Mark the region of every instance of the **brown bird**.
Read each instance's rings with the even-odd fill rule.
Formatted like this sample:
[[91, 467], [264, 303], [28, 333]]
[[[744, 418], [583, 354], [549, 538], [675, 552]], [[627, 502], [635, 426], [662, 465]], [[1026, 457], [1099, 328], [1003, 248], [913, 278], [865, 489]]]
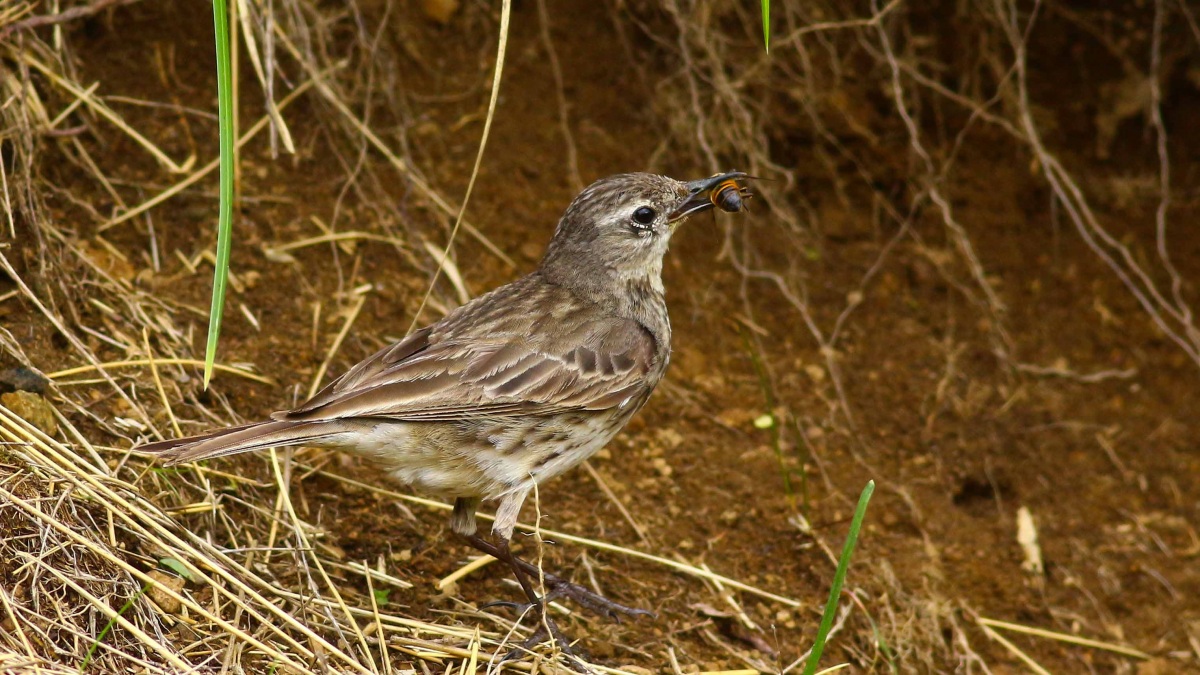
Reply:
[[[296, 409], [272, 414], [272, 419], [140, 447], [175, 464], [279, 446], [303, 446], [338, 449], [374, 460], [390, 477], [427, 493], [455, 499], [451, 528], [477, 549], [507, 563], [542, 620], [529, 645], [549, 635], [570, 654], [568, 643], [543, 610], [549, 599], [567, 597], [604, 616], [639, 615], [650, 613], [621, 605], [555, 575], [547, 574], [511, 553], [509, 544], [522, 504], [535, 485], [575, 467], [604, 446], [644, 404], [668, 367], [671, 333], [660, 270], [670, 237], [687, 216], [714, 207], [741, 209], [741, 202], [717, 198], [736, 180], [742, 199], [750, 196], [743, 173], [732, 172], [690, 182], [644, 173], [621, 174], [599, 180], [580, 193], [565, 211], [537, 271], [460, 306], [437, 323], [417, 331], [359, 363]], [[483, 499], [499, 501], [491, 541], [477, 533], [475, 511]], [[528, 578], [544, 578], [546, 595], [539, 598]]]

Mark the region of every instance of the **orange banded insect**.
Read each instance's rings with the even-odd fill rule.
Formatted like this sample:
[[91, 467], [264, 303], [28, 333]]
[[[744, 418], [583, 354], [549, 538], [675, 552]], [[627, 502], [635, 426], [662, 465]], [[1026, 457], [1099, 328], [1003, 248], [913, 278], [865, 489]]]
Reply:
[[732, 178], [723, 182], [710, 192], [710, 199], [713, 205], [728, 213], [734, 213], [743, 210], [745, 201], [754, 195], [747, 186], [740, 185], [736, 179]]

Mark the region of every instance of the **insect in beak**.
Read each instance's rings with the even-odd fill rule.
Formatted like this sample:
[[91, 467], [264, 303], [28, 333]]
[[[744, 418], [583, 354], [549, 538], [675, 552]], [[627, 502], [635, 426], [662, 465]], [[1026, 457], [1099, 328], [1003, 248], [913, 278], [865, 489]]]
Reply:
[[750, 177], [743, 172], [733, 171], [694, 181], [687, 182], [688, 193], [671, 212], [669, 216], [670, 221], [677, 221], [689, 215], [715, 207], [727, 212], [736, 212], [744, 209], [744, 201], [753, 196], [752, 191], [741, 182]]
[[744, 201], [754, 196], [748, 187], [739, 183], [737, 179], [731, 178], [719, 184], [715, 189], [710, 192], [710, 199], [714, 206], [728, 213], [735, 213], [744, 209]]

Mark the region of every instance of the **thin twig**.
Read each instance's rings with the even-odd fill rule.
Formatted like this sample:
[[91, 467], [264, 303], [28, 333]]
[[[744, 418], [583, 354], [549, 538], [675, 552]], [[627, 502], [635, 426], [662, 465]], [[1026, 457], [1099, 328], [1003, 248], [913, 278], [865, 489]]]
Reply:
[[0, 41], [4, 40], [17, 31], [30, 30], [42, 27], [62, 24], [91, 16], [107, 9], [135, 3], [142, 0], [97, 0], [90, 4], [73, 7], [56, 14], [38, 15], [12, 23], [0, 29]]

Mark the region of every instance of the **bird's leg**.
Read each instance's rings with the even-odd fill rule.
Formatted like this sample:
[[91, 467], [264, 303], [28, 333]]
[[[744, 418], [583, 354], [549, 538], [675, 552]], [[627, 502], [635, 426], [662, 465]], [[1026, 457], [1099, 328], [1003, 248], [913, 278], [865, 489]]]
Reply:
[[507, 539], [499, 538], [498, 543], [494, 543], [475, 533], [463, 535], [473, 547], [508, 564], [530, 603], [523, 608], [533, 607], [537, 617], [537, 627], [533, 634], [523, 641], [518, 649], [512, 651], [504, 659], [508, 660], [531, 650], [549, 636], [562, 652], [571, 659], [567, 662], [578, 672], [589, 672], [583, 666], [584, 661], [547, 611], [547, 599], [538, 596], [528, 578], [526, 564], [512, 553]]
[[[491, 603], [495, 605], [510, 605], [523, 610], [530, 608], [536, 609], [538, 619], [536, 631], [522, 643], [521, 649], [528, 651], [548, 637], [552, 639], [564, 653], [573, 658], [569, 662], [572, 666], [581, 669], [584, 663], [547, 611], [547, 604], [557, 598], [570, 598], [591, 611], [618, 620], [621, 614], [630, 616], [653, 615], [650, 611], [620, 605], [586, 588], [549, 573], [513, 554], [510, 548], [511, 526], [494, 533], [495, 541], [478, 534], [474, 514], [480, 500], [473, 498], [458, 498], [455, 503], [452, 527], [470, 546], [507, 564], [512, 571], [528, 601], [528, 605], [522, 606], [509, 603]], [[539, 597], [530, 580], [531, 575], [542, 580], [547, 590], [544, 596]], [[521, 651], [516, 650], [505, 658], [511, 658]]]
[[[494, 542], [478, 534], [475, 512], [480, 502], [480, 498], [462, 497], [456, 499], [452, 520], [452, 529], [466, 540], [473, 548], [507, 563], [513, 570], [531, 605], [540, 607], [544, 603], [560, 598], [569, 598], [593, 613], [619, 621], [621, 616], [655, 616], [651, 611], [624, 606], [586, 588], [550, 573], [516, 556], [509, 548], [509, 542], [523, 495], [519, 495], [502, 503], [497, 515], [498, 528], [493, 530]], [[538, 598], [529, 581], [530, 576], [543, 580], [547, 592], [545, 597]]]

